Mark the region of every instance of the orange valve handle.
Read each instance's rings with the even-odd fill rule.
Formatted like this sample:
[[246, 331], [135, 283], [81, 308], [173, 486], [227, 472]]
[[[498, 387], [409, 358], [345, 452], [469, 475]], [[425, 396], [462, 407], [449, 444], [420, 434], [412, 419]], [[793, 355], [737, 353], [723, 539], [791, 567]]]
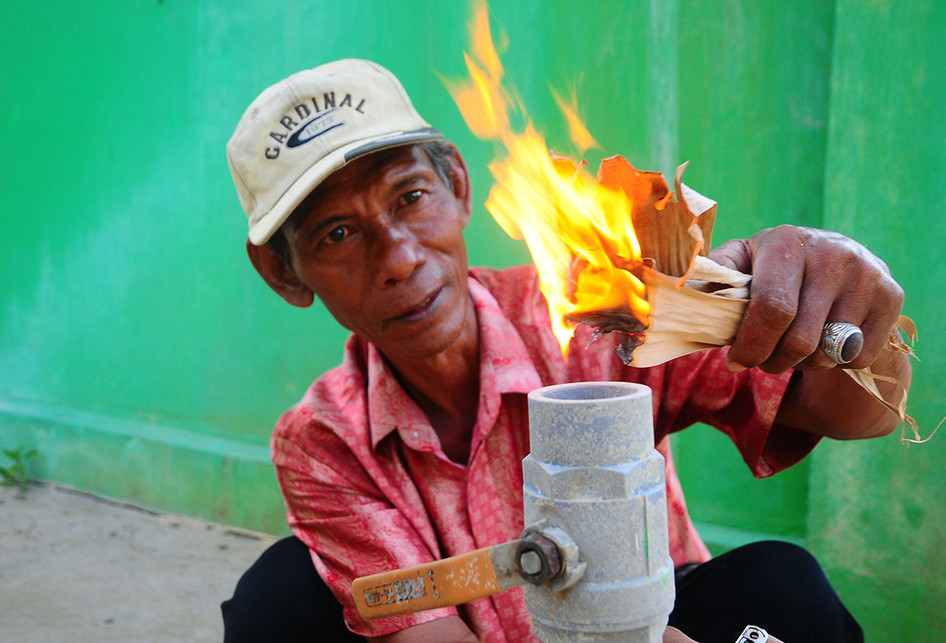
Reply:
[[516, 540], [428, 563], [354, 579], [352, 587], [356, 607], [364, 618], [373, 619], [456, 605], [498, 593], [508, 588], [524, 584], [524, 580], [517, 570], [515, 560]]

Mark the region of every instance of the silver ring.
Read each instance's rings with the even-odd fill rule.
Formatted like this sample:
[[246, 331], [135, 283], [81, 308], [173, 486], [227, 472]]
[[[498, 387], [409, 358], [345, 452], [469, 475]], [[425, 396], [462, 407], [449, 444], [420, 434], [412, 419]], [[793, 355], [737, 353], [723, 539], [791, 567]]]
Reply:
[[747, 625], [735, 643], [765, 643], [769, 637], [766, 631], [760, 627], [752, 625]]
[[849, 363], [859, 355], [863, 347], [863, 333], [857, 325], [843, 322], [829, 322], [824, 326], [820, 343], [821, 350], [834, 362], [841, 365]]

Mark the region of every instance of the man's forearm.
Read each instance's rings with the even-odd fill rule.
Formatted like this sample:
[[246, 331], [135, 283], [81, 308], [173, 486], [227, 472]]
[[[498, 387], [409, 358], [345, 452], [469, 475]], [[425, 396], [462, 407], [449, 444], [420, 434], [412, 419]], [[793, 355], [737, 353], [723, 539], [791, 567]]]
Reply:
[[[776, 420], [777, 423], [836, 439], [859, 439], [887, 435], [895, 429], [899, 422], [899, 417], [876, 400], [839, 367], [828, 370], [797, 371], [787, 391]], [[896, 405], [909, 388], [912, 372], [908, 355], [897, 351], [883, 351], [870, 367], [873, 374], [893, 378], [894, 381], [875, 380], [884, 399]]]

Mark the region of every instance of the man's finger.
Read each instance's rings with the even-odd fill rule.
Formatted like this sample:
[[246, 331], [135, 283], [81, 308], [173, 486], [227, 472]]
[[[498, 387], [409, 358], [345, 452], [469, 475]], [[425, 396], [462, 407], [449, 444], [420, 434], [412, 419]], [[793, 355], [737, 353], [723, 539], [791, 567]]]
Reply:
[[734, 370], [759, 366], [768, 360], [776, 350], [783, 336], [795, 320], [799, 304], [799, 297], [805, 273], [798, 266], [804, 266], [804, 247], [793, 238], [770, 234], [769, 243], [751, 244], [753, 276], [750, 288], [750, 300], [728, 356], [728, 362]]

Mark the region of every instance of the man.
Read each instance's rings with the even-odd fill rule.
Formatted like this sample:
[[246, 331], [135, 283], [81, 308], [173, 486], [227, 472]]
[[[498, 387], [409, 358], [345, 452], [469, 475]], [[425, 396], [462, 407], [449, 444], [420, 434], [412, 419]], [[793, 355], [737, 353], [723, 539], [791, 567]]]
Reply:
[[460, 152], [417, 114], [400, 84], [387, 70], [367, 61], [343, 60], [298, 73], [264, 91], [246, 111], [227, 147], [231, 171], [249, 221], [248, 256], [265, 282], [290, 304], [306, 308], [318, 297], [339, 323], [352, 332], [342, 365], [317, 379], [301, 402], [281, 417], [272, 440], [273, 457], [295, 539], [282, 541], [249, 571], [224, 609], [228, 640], [349, 640], [339, 610], [358, 641], [530, 641], [529, 617], [518, 589], [459, 607], [375, 621], [362, 620], [353, 607], [349, 583], [356, 577], [433, 560], [516, 538], [522, 530], [520, 460], [529, 452], [525, 394], [540, 386], [570, 381], [616, 379], [646, 383], [654, 392], [655, 440], [666, 456], [671, 555], [677, 568], [677, 599], [670, 623], [697, 640], [732, 640], [751, 622], [786, 640], [861, 640], [863, 635], [812, 559], [803, 550], [779, 543], [753, 545], [712, 560], [688, 518], [666, 436], [696, 422], [706, 422], [729, 434], [757, 476], [768, 476], [802, 459], [823, 436], [845, 439], [887, 435], [898, 419], [870, 398], [817, 347], [826, 321], [849, 321], [864, 329], [864, 349], [850, 367], [868, 367], [908, 388], [911, 370], [905, 355], [884, 350], [904, 297], [884, 264], [860, 245], [835, 233], [783, 226], [722, 245], [711, 255], [719, 262], [753, 275], [751, 302], [731, 349], [697, 353], [651, 369], [625, 368], [616, 357], [608, 337], [585, 348], [588, 330], [580, 327], [566, 363], [554, 338], [533, 267], [504, 270], [468, 269], [463, 231], [471, 215], [470, 179]]

